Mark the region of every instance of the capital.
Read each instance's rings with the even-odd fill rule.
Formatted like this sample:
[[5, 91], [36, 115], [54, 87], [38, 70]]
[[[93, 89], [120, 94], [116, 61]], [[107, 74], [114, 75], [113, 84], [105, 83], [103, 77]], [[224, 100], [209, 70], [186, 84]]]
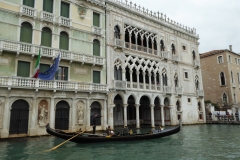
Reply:
[[141, 104], [135, 104], [135, 106], [137, 109], [140, 105]]
[[154, 108], [155, 106], [155, 104], [150, 104], [149, 106], [150, 108]]

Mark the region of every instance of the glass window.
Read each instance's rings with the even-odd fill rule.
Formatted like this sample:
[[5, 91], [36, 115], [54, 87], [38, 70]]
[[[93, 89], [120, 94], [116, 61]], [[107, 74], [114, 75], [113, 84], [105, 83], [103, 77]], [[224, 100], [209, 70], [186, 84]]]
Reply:
[[55, 76], [55, 80], [63, 80], [67, 81], [68, 79], [68, 67], [59, 66], [59, 70], [56, 72]]
[[53, 0], [44, 0], [43, 3], [43, 11], [50, 12], [48, 13], [53, 13]]
[[94, 40], [93, 43], [93, 55], [98, 56], [100, 56], [100, 42], [98, 40]]
[[44, 46], [51, 47], [52, 39], [52, 32], [49, 28], [45, 27], [42, 29], [42, 30], [41, 45]]
[[21, 42], [32, 43], [32, 25], [29, 23], [26, 22], [22, 23], [20, 34], [20, 40]]
[[69, 4], [64, 2], [61, 2], [61, 16], [64, 17], [69, 18]]
[[99, 83], [100, 85], [100, 71], [93, 71], [93, 83]]
[[65, 32], [61, 32], [60, 35], [60, 46], [59, 44], [60, 48], [59, 46], [60, 49], [68, 50], [69, 48], [69, 38], [67, 33]]
[[93, 26], [100, 27], [100, 14], [94, 12], [93, 15]]
[[220, 73], [221, 85], [226, 85], [225, 82], [225, 76], [223, 72]]
[[223, 63], [223, 58], [224, 57], [220, 56], [218, 58], [218, 63]]
[[23, 5], [28, 6], [34, 8], [34, 6], [35, 0], [23, 0]]
[[17, 76], [22, 77], [30, 77], [30, 62], [20, 61], [18, 61], [17, 74]]

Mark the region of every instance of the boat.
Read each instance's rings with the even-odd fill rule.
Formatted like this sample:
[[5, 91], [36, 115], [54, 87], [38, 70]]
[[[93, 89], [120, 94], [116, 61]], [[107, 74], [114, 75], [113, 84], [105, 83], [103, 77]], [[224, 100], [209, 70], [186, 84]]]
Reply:
[[169, 136], [175, 134], [179, 132], [181, 128], [181, 124], [179, 121], [179, 125], [171, 128], [169, 128], [162, 130], [151, 130], [148, 132], [143, 134], [139, 134], [117, 135], [109, 136], [102, 134], [96, 134], [84, 133], [70, 132], [70, 133], [63, 131], [51, 128], [49, 124], [46, 125], [46, 131], [51, 135], [62, 139], [69, 140], [70, 138], [70, 141], [78, 143], [95, 143], [100, 142], [119, 141], [123, 141], [142, 140], [148, 139], [159, 138]]

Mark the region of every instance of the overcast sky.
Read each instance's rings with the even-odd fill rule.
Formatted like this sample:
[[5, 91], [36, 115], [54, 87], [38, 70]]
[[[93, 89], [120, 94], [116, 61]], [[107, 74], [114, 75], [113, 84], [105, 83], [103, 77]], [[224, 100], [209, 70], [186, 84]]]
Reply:
[[232, 45], [233, 51], [240, 54], [240, 0], [132, 0], [132, 2], [137, 4], [155, 12], [159, 11], [167, 15], [171, 19], [191, 28], [196, 28], [197, 32], [200, 37], [199, 41], [200, 43], [199, 48], [199, 52], [202, 53], [212, 50], [223, 49], [229, 49], [229, 45]]

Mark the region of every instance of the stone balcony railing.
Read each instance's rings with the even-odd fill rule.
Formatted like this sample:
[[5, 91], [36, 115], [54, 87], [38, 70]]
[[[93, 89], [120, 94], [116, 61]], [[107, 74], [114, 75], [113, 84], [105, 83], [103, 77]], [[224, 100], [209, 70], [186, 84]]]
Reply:
[[200, 67], [200, 61], [198, 60], [194, 60], [193, 63], [195, 67]]
[[204, 91], [202, 90], [197, 90], [197, 94], [199, 97], [203, 97], [204, 95]]
[[175, 54], [172, 55], [172, 60], [176, 62], [180, 62], [180, 56]]
[[172, 87], [170, 86], [163, 86], [163, 92], [167, 94], [172, 94]]
[[31, 7], [25, 6], [26, 5], [21, 5], [20, 8], [20, 14], [23, 15], [29, 16], [32, 17], [36, 17], [37, 15], [37, 10]]
[[163, 59], [168, 59], [169, 57], [169, 53], [166, 51], [161, 51], [161, 57], [165, 58]]
[[134, 44], [127, 42], [125, 42], [125, 48], [130, 48], [128, 49], [136, 50], [142, 52], [148, 53], [151, 54], [158, 55], [158, 51], [154, 49], [149, 48], [139, 45]]
[[67, 27], [71, 27], [72, 25], [72, 20], [68, 18], [60, 16], [58, 18], [58, 22], [59, 24]]
[[102, 29], [100, 27], [92, 26], [92, 33], [98, 35], [102, 35]]
[[114, 88], [124, 90], [127, 88], [127, 82], [125, 81], [118, 80], [114, 80]]
[[[77, 53], [69, 51], [63, 50], [47, 47], [42, 47], [41, 56], [55, 58], [60, 52], [61, 54], [61, 59], [65, 59], [70, 61], [70, 62], [74, 61], [76, 62], [80, 62], [83, 64], [85, 63], [97, 65], [104, 65], [104, 59], [103, 57], [88, 55], [81, 53]], [[0, 54], [2, 51], [6, 51], [17, 52], [17, 56], [18, 55], [21, 53], [28, 54], [32, 56], [37, 55], [38, 55], [40, 46], [32, 44], [19, 42], [15, 41], [3, 40], [0, 39]]]
[[159, 91], [161, 91], [161, 86], [153, 84], [149, 85], [151, 84], [144, 83], [146, 84], [142, 83], [139, 83], [139, 84], [136, 82], [132, 82], [132, 88], [131, 86], [131, 82], [128, 81], [127, 84], [127, 89], [131, 89], [144, 90]]
[[42, 12], [41, 10], [40, 15], [41, 20], [43, 20], [54, 23], [55, 21], [55, 15], [51, 13], [43, 11]]
[[120, 39], [117, 39], [116, 37], [115, 42], [115, 46], [119, 48], [124, 48], [124, 41]]
[[180, 95], [184, 94], [183, 93], [183, 91], [182, 87], [177, 87], [173, 88], [175, 89], [175, 94]]
[[14, 88], [34, 89], [39, 90], [52, 90], [57, 91], [55, 90], [66, 91], [72, 91], [76, 92], [80, 91], [84, 91], [89, 92], [87, 91], [94, 92], [108, 92], [108, 87], [107, 85], [99, 84], [95, 84], [78, 82], [60, 81], [56, 80], [52, 80], [48, 81], [37, 79], [32, 78], [12, 77], [4, 77], [0, 76], [0, 87], [5, 87], [9, 89]]

